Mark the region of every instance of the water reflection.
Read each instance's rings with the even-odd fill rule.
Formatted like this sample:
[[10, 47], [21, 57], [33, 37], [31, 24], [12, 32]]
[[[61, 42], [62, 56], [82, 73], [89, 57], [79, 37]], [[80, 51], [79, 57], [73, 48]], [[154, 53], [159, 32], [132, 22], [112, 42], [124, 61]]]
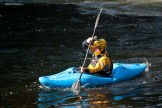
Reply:
[[71, 106], [78, 106], [80, 100], [78, 98], [74, 93], [69, 90], [71, 89], [56, 89], [46, 90], [42, 89], [41, 91], [40, 89], [40, 92], [38, 96], [38, 107], [41, 108], [53, 106], [53, 107], [66, 106], [64, 105]]
[[129, 102], [134, 101], [134, 99], [145, 92], [145, 91], [144, 87], [147, 86], [142, 84], [142, 83], [138, 85], [135, 83], [120, 83], [122, 84], [111, 85], [107, 87], [91, 88], [82, 88], [80, 93], [79, 96], [72, 92], [70, 88], [68, 89], [47, 89], [49, 90], [42, 89], [39, 94], [38, 97], [38, 107], [47, 107], [53, 106], [55, 107], [64, 106], [75, 107], [73, 106], [84, 107], [94, 108], [103, 107], [109, 107], [120, 106], [121, 102], [123, 107], [127, 107], [129, 106], [128, 103], [131, 103]]

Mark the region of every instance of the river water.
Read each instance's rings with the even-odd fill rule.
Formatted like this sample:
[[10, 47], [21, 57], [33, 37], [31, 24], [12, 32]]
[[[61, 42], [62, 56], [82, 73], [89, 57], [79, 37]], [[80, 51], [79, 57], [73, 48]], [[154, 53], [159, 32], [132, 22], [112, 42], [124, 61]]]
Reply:
[[[81, 108], [118, 107], [153, 107], [162, 108], [162, 47], [162, 0], [81, 0], [28, 0], [24, 1], [20, 0], [14, 2], [1, 0], [0, 5], [0, 94], [0, 108], [46, 108], [61, 107], [66, 108], [77, 107]], [[149, 71], [135, 79], [102, 87], [92, 88], [83, 88], [80, 93], [80, 98], [68, 88], [63, 89], [59, 88], [55, 89], [47, 89], [41, 86], [37, 79], [41, 76], [54, 74], [64, 70], [70, 67], [82, 65], [83, 60], [85, 56], [85, 53], [81, 47], [81, 44], [83, 40], [91, 36], [93, 31], [95, 21], [98, 13], [101, 8], [103, 9], [95, 35], [106, 39], [108, 43], [108, 50], [113, 62], [136, 63], [141, 63], [145, 62], [144, 57], [151, 65]]]

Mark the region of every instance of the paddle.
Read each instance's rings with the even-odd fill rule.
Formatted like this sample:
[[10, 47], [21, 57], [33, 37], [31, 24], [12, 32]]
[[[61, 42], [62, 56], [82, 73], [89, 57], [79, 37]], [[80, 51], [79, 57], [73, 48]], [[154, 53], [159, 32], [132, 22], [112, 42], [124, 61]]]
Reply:
[[[81, 73], [78, 80], [77, 81], [73, 83], [72, 88], [72, 89], [77, 90], [81, 89], [80, 88], [80, 83], [81, 77], [83, 73], [82, 71]], [[93, 39], [94, 37], [95, 31], [97, 27], [99, 21], [100, 15], [102, 11], [102, 9], [101, 9], [97, 17], [94, 28], [92, 36]], [[82, 65], [83, 68], [87, 59], [88, 53], [90, 48], [91, 42], [90, 42], [88, 47], [86, 55], [84, 61]]]

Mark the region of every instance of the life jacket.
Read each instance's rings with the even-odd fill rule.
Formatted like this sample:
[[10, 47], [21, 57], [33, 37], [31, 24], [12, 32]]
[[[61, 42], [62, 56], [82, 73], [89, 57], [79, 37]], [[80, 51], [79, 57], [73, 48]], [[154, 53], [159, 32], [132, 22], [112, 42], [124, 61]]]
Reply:
[[104, 52], [104, 53], [96, 57], [94, 57], [92, 58], [90, 63], [88, 67], [90, 73], [92, 74], [96, 74], [105, 75], [106, 76], [111, 74], [113, 69], [113, 64], [110, 58], [107, 53], [108, 52]]

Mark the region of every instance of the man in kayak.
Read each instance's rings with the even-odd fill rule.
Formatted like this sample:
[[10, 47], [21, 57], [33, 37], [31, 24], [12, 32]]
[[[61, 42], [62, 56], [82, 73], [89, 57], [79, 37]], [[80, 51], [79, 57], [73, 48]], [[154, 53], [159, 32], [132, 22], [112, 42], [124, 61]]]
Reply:
[[110, 76], [112, 72], [113, 66], [113, 64], [108, 54], [108, 53], [105, 48], [106, 48], [107, 44], [105, 40], [101, 38], [102, 39], [97, 39], [95, 40], [94, 38], [90, 37], [89, 38], [84, 41], [83, 40], [82, 46], [84, 50], [87, 50], [90, 43], [91, 43], [90, 48], [89, 54], [90, 53], [92, 54], [92, 58], [88, 67], [84, 68], [86, 67], [79, 67], [81, 68], [81, 72], [83, 72], [93, 74], [97, 74], [106, 76]]

